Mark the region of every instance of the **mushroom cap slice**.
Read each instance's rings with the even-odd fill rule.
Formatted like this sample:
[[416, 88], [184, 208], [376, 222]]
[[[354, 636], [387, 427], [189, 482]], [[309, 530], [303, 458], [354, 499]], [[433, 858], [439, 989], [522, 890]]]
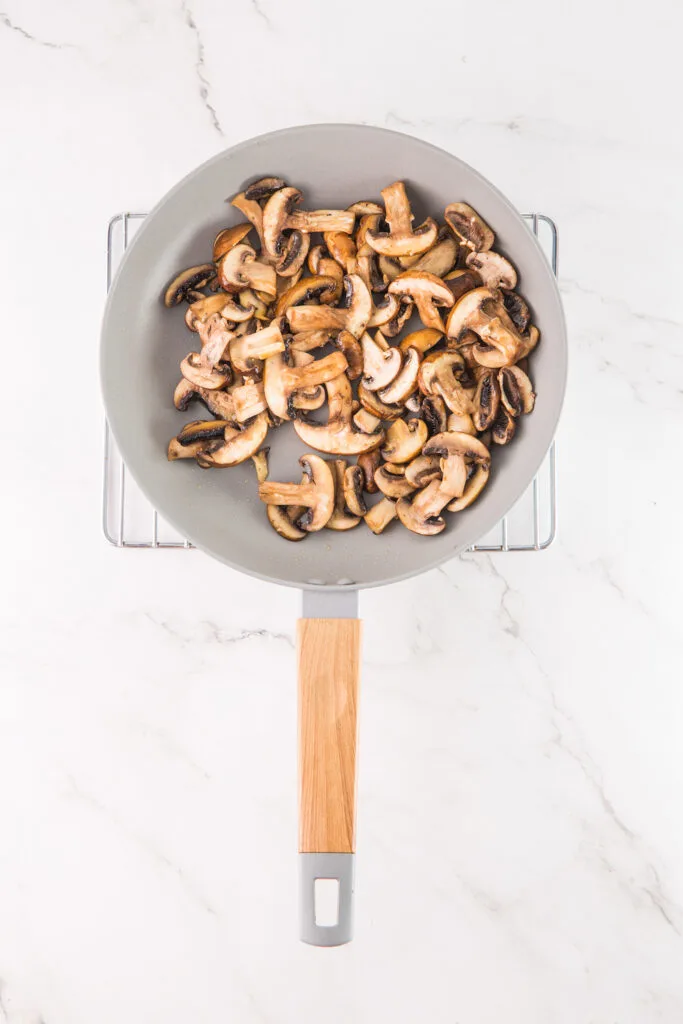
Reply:
[[422, 356], [426, 353], [435, 346], [436, 346], [443, 336], [443, 329], [427, 328], [422, 328], [418, 330], [410, 333], [400, 340], [399, 347], [402, 351], [406, 351], [410, 348], [415, 348]]
[[196, 460], [202, 468], [223, 467], [228, 467], [237, 465], [252, 457], [262, 445], [268, 430], [268, 418], [266, 413], [261, 413], [254, 418], [249, 425], [242, 430], [226, 429], [224, 442], [218, 446], [197, 455]]
[[501, 445], [508, 444], [513, 438], [516, 431], [516, 420], [502, 403], [501, 403], [495, 420], [492, 427], [492, 439], [494, 443]]
[[450, 503], [447, 507], [449, 511], [454, 512], [461, 511], [470, 506], [483, 490], [489, 478], [490, 472], [490, 468], [489, 464], [479, 464], [467, 481], [463, 495]]
[[224, 229], [218, 233], [214, 241], [213, 248], [213, 257], [214, 263], [218, 263], [226, 253], [236, 245], [243, 241], [253, 228], [252, 223], [243, 223]]
[[401, 370], [388, 386], [380, 390], [379, 395], [382, 401], [388, 404], [404, 404], [417, 388], [417, 379], [420, 363], [420, 354], [413, 348], [409, 348], [406, 352]]
[[355, 215], [357, 216], [380, 215], [384, 215], [384, 208], [379, 204], [373, 201], [367, 200], [361, 200], [350, 205], [347, 209]]
[[261, 178], [247, 186], [243, 194], [247, 200], [259, 202], [268, 199], [275, 192], [285, 188], [287, 184], [285, 180], [281, 178], [272, 176], [267, 176]]
[[188, 408], [190, 401], [196, 398], [200, 399], [214, 416], [223, 420], [234, 422], [235, 412], [234, 401], [231, 395], [221, 390], [211, 390], [193, 385], [182, 377], [175, 390], [174, 397], [174, 404], [177, 409], [184, 411]]
[[440, 513], [450, 499], [441, 490], [441, 480], [435, 479], [422, 490], [418, 492], [411, 501], [406, 498], [400, 499], [397, 503], [396, 509], [398, 517], [404, 526], [413, 532], [425, 536], [432, 536], [442, 532], [446, 524]]
[[452, 454], [440, 460], [441, 476], [441, 492], [451, 498], [461, 498], [464, 492], [468, 477], [468, 467], [464, 456], [459, 454]]
[[167, 450], [167, 457], [168, 461], [175, 461], [181, 459], [193, 459], [200, 453], [206, 450], [212, 442], [206, 439], [199, 439], [183, 445], [175, 436], [169, 443]]
[[356, 527], [360, 521], [360, 517], [351, 513], [347, 506], [344, 490], [344, 478], [347, 467], [345, 459], [335, 459], [330, 462], [335, 482], [335, 501], [333, 513], [327, 523], [325, 528], [340, 531], [344, 531]]
[[377, 391], [387, 387], [397, 376], [401, 369], [402, 361], [401, 352], [396, 348], [382, 348], [371, 337], [368, 333], [363, 333], [361, 340], [361, 344], [363, 359], [363, 384], [368, 390]]
[[314, 532], [323, 528], [332, 516], [335, 500], [335, 483], [332, 471], [327, 462], [319, 456], [313, 454], [302, 456], [299, 460], [305, 475], [302, 484], [283, 484], [267, 481], [259, 485], [259, 497], [268, 505], [303, 505], [306, 510], [296, 524], [306, 532]]
[[337, 331], [333, 329], [314, 329], [305, 331], [299, 332], [290, 339], [289, 346], [292, 351], [309, 352], [315, 349], [320, 348], [329, 343], [334, 341], [337, 335]]
[[448, 431], [431, 438], [424, 446], [422, 454], [430, 456], [437, 456], [445, 458], [451, 455], [460, 455], [468, 461], [480, 464], [489, 464], [491, 456], [489, 450], [479, 438], [462, 432]]
[[423, 420], [414, 418], [406, 421], [400, 419], [395, 421], [387, 431], [386, 442], [381, 451], [382, 457], [387, 461], [400, 464], [412, 461], [422, 450], [423, 446], [428, 439], [427, 427]]
[[180, 368], [182, 376], [191, 384], [198, 389], [215, 390], [222, 388], [231, 381], [231, 373], [229, 366], [223, 366], [219, 365], [209, 366], [206, 362], [202, 361], [201, 354], [196, 352], [191, 352], [181, 361]]
[[476, 288], [481, 287], [483, 283], [481, 278], [477, 272], [472, 268], [456, 268], [447, 274], [444, 278], [444, 282], [449, 288], [453, 296], [454, 303], [457, 303], [462, 296], [468, 292]]
[[397, 517], [396, 503], [388, 498], [384, 497], [368, 511], [364, 517], [364, 521], [373, 533], [377, 535], [381, 534], [388, 524]]
[[493, 232], [474, 209], [466, 203], [451, 203], [445, 209], [444, 214], [446, 221], [457, 239], [461, 244], [473, 250], [480, 252], [488, 250], [493, 246], [495, 237]]
[[437, 240], [433, 247], [420, 256], [412, 266], [412, 270], [416, 272], [423, 271], [432, 274], [441, 279], [452, 270], [457, 260], [459, 247], [454, 238], [449, 233], [444, 237]]
[[348, 364], [342, 352], [334, 352], [323, 358], [304, 366], [296, 367], [288, 367], [280, 352], [266, 359], [264, 371], [264, 390], [269, 409], [273, 414], [281, 419], [291, 419], [290, 401], [294, 392], [314, 388], [321, 384], [325, 384], [345, 373]]
[[289, 517], [286, 506], [266, 505], [266, 511], [267, 517], [271, 525], [281, 537], [294, 542], [305, 539], [307, 533], [303, 530], [299, 529]]
[[325, 244], [330, 255], [343, 269], [345, 274], [355, 273], [356, 269], [356, 260], [357, 254], [355, 242], [349, 233], [330, 230], [325, 232], [323, 236]]
[[228, 291], [239, 291], [244, 288], [251, 287], [273, 298], [277, 295], [276, 276], [275, 268], [257, 260], [255, 250], [250, 246], [242, 242], [229, 249], [221, 259], [218, 266], [218, 271], [221, 287]]
[[377, 493], [378, 489], [374, 479], [375, 470], [379, 467], [381, 458], [380, 454], [378, 450], [360, 455], [357, 460], [357, 465], [362, 469], [364, 476], [364, 490], [368, 493]]
[[405, 480], [412, 485], [414, 489], [421, 489], [434, 480], [441, 478], [441, 458], [438, 456], [433, 456], [419, 455], [405, 466]]
[[252, 461], [254, 465], [258, 484], [264, 482], [268, 476], [268, 456], [270, 448], [266, 447], [256, 452], [252, 457]]
[[518, 366], [504, 367], [498, 371], [498, 380], [502, 401], [506, 409], [511, 415], [516, 417], [524, 413], [529, 413], [533, 410], [535, 402], [535, 395], [529, 376]]
[[386, 465], [382, 465], [377, 468], [374, 475], [374, 481], [377, 488], [384, 496], [395, 500], [406, 497], [416, 490], [416, 486], [403, 475], [398, 475], [388, 471]]
[[400, 312], [400, 304], [398, 298], [394, 295], [390, 294], [386, 294], [382, 302], [373, 306], [373, 311], [368, 323], [367, 327], [380, 327], [395, 319]]
[[[219, 314], [227, 320], [248, 319], [253, 315], [253, 310], [248, 310], [238, 306], [232, 301], [231, 297], [222, 292], [205, 296], [199, 292], [200, 298], [193, 300], [185, 312], [185, 323], [191, 331], [198, 332], [199, 324], [206, 321], [211, 317]], [[237, 318], [233, 315], [228, 315], [228, 311], [239, 314]]]
[[445, 403], [443, 399], [440, 395], [427, 395], [422, 401], [420, 408], [421, 417], [427, 425], [430, 436], [436, 434], [443, 432], [447, 429], [447, 412]]
[[275, 309], [275, 316], [283, 316], [288, 308], [296, 306], [301, 303], [307, 303], [316, 300], [323, 302], [326, 298], [330, 301], [336, 301], [341, 293], [341, 286], [336, 279], [330, 276], [317, 275], [300, 279], [278, 297]]
[[399, 257], [403, 256], [420, 255], [432, 246], [436, 240], [438, 232], [438, 226], [430, 216], [416, 229], [412, 228], [413, 215], [403, 182], [397, 181], [381, 191], [385, 206], [385, 219], [389, 227], [389, 233], [370, 230], [366, 231], [366, 240], [373, 249], [381, 255]]
[[498, 411], [501, 395], [501, 389], [496, 371], [488, 369], [480, 375], [474, 398], [473, 424], [478, 432], [486, 431], [492, 426]]
[[337, 336], [335, 343], [339, 349], [343, 352], [347, 360], [348, 367], [346, 372], [349, 380], [356, 380], [361, 377], [363, 370], [363, 358], [361, 346], [357, 339], [348, 330], [341, 330]]
[[355, 430], [352, 421], [352, 407], [353, 397], [350, 383], [345, 375], [341, 375], [326, 384], [328, 396], [328, 424], [313, 423], [301, 420], [294, 420], [294, 428], [301, 440], [312, 448], [329, 454], [344, 455], [356, 455], [373, 450], [381, 445], [385, 436], [383, 431], [368, 434]]
[[219, 438], [224, 438], [226, 429], [230, 430], [234, 430], [234, 425], [232, 421], [218, 420], [197, 420], [186, 424], [178, 435], [177, 439], [180, 445], [185, 446], [190, 445], [197, 441], [206, 441], [215, 440]]
[[[477, 432], [471, 415], [467, 414], [461, 414], [451, 413], [448, 417], [445, 430], [465, 433], [474, 436]], [[482, 435], [481, 441], [486, 445], [487, 443]]]
[[414, 305], [412, 301], [406, 297], [402, 297], [399, 303], [398, 311], [394, 317], [381, 326], [382, 334], [389, 338], [393, 338], [397, 336], [413, 315]]
[[285, 342], [282, 332], [282, 320], [273, 320], [268, 326], [250, 333], [235, 337], [231, 340], [229, 352], [231, 362], [236, 369], [246, 373], [253, 370], [255, 360], [263, 361], [284, 351], [285, 347]]
[[263, 209], [262, 219], [263, 245], [266, 254], [270, 261], [277, 265], [281, 262], [286, 253], [284, 242], [284, 234], [288, 217], [295, 205], [301, 201], [303, 197], [302, 192], [295, 188], [286, 186], [277, 190], [269, 196]]
[[467, 266], [476, 270], [482, 280], [484, 286], [494, 290], [500, 288], [512, 290], [517, 286], [517, 273], [513, 265], [499, 253], [491, 251], [479, 252], [475, 251], [469, 253], [466, 259]]
[[263, 230], [263, 211], [258, 202], [252, 199], [247, 199], [243, 191], [232, 198], [231, 204], [243, 214], [256, 230], [258, 235], [262, 251], [262, 258], [266, 259], [269, 263], [273, 261], [267, 255], [264, 243]]
[[191, 267], [179, 273], [169, 284], [164, 294], [164, 305], [169, 308], [179, 304], [186, 296], [188, 292], [204, 287], [207, 283], [216, 277], [216, 267], [212, 264], [204, 264]]
[[466, 293], [453, 307], [447, 321], [447, 335], [458, 339], [465, 330], [471, 330], [479, 336], [481, 342], [473, 348], [475, 358], [483, 365], [495, 367], [510, 365], [520, 358], [524, 350], [525, 342], [510, 319], [503, 304], [501, 293], [482, 287]]
[[401, 405], [388, 405], [382, 402], [377, 393], [372, 391], [365, 387], [362, 381], [358, 385], [358, 397], [364, 410], [381, 420], [393, 421], [400, 417], [403, 412]]
[[525, 300], [516, 292], [503, 290], [503, 304], [509, 316], [517, 330], [523, 335], [527, 330], [530, 322], [530, 310]]
[[294, 278], [299, 279], [310, 247], [310, 235], [293, 229], [285, 238], [283, 245], [283, 255], [275, 265], [277, 273], [280, 277]]
[[346, 506], [352, 514], [360, 517], [364, 516], [367, 511], [367, 507], [363, 496], [364, 482], [364, 474], [362, 469], [357, 465], [351, 465], [346, 468], [344, 472], [343, 483], [343, 490]]

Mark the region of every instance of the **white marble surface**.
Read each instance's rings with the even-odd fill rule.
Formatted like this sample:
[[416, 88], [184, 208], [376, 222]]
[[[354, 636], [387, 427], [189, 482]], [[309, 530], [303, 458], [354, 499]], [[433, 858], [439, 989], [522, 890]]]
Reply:
[[[683, 773], [681, 657], [681, 261], [680, 7], [665, 1], [486, 4], [325, 4], [266, 0], [105, 0], [6, 0], [0, 19], [0, 276], [4, 301], [4, 420], [0, 621], [0, 1023], [5, 1024], [312, 1024], [415, 1024], [678, 1024], [683, 1018]], [[296, 939], [293, 594], [232, 573], [197, 553], [122, 552], [106, 547], [99, 530], [101, 414], [97, 382], [97, 332], [104, 294], [104, 228], [112, 212], [149, 206], [180, 176], [225, 145], [286, 124], [328, 120], [364, 121], [397, 128], [450, 148], [492, 178], [520, 208], [548, 211], [562, 229], [561, 280], [571, 335], [570, 390], [561, 429], [561, 534], [545, 555], [468, 556], [412, 582], [362, 596], [366, 633], [362, 713], [357, 938], [339, 950], [308, 949]]]

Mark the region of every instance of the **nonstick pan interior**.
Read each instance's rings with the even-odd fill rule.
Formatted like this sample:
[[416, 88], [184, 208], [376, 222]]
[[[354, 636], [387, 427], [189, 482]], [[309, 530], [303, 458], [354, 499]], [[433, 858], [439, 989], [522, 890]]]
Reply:
[[[108, 418], [125, 462], [147, 497], [171, 524], [203, 550], [233, 567], [261, 578], [299, 587], [361, 587], [393, 582], [437, 565], [483, 536], [517, 500], [534, 476], [553, 438], [565, 390], [567, 347], [563, 314], [555, 280], [539, 245], [511, 204], [487, 180], [454, 156], [412, 137], [380, 129], [353, 125], [319, 125], [287, 129], [245, 142], [216, 156], [186, 177], [152, 211], [128, 250], [110, 292], [102, 332], [102, 382]], [[166, 285], [179, 269], [209, 260], [216, 231], [243, 219], [226, 201], [252, 179], [267, 174], [280, 175], [303, 190], [305, 208], [344, 208], [357, 199], [378, 198], [380, 189], [398, 178], [406, 182], [418, 222], [428, 213], [440, 219], [446, 203], [459, 200], [472, 204], [496, 232], [496, 247], [510, 257], [520, 272], [520, 290], [528, 302], [542, 338], [529, 363], [537, 398], [535, 411], [523, 421], [512, 445], [493, 451], [491, 479], [479, 500], [468, 510], [448, 517], [447, 529], [434, 538], [418, 537], [394, 522], [381, 536], [374, 536], [363, 524], [345, 534], [324, 530], [296, 544], [283, 540], [270, 527], [258, 497], [252, 461], [231, 469], [202, 470], [190, 460], [170, 464], [166, 459], [166, 444], [185, 422], [202, 417], [201, 406], [179, 414], [171, 399], [180, 375], [178, 365], [196, 341], [186, 329], [181, 309], [167, 310], [160, 300]], [[307, 450], [288, 425], [269, 432], [271, 479], [299, 480], [298, 457]]]

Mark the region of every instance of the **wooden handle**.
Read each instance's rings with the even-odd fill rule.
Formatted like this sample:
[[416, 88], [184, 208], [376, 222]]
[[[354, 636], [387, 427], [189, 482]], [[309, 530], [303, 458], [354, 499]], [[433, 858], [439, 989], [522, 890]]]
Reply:
[[361, 622], [356, 619], [316, 619], [299, 619], [298, 628], [299, 691], [298, 696], [299, 735], [299, 853], [353, 853], [355, 848], [355, 806], [357, 719]]

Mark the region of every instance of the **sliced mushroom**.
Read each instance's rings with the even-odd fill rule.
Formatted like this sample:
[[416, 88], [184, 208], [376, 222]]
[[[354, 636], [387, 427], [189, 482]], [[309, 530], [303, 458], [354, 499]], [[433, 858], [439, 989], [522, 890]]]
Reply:
[[413, 489], [421, 489], [434, 480], [441, 478], [441, 458], [437, 456], [430, 456], [420, 455], [408, 463], [405, 469], [405, 478], [413, 487]]
[[419, 255], [431, 247], [436, 240], [438, 228], [434, 220], [429, 216], [416, 230], [412, 228], [413, 215], [403, 182], [397, 181], [381, 191], [385, 206], [385, 219], [389, 228], [389, 233], [370, 230], [366, 232], [366, 240], [375, 251], [381, 255], [392, 257]]
[[353, 416], [353, 423], [361, 432], [371, 434], [381, 428], [382, 420], [361, 406], [359, 409], [354, 411]]
[[251, 457], [255, 468], [257, 481], [259, 484], [265, 481], [268, 476], [268, 458], [269, 448], [266, 447], [258, 451]]
[[226, 427], [225, 440], [221, 443], [196, 456], [196, 460], [202, 468], [225, 467], [235, 466], [245, 461], [255, 454], [262, 445], [268, 430], [268, 419], [266, 413], [262, 413], [257, 416], [240, 432]]
[[412, 301], [405, 297], [400, 299], [398, 310], [395, 316], [384, 324], [381, 329], [383, 334], [389, 338], [393, 338], [397, 336], [412, 316], [414, 308]]
[[307, 303], [317, 300], [321, 302], [326, 298], [330, 301], [337, 301], [341, 293], [341, 284], [337, 283], [336, 279], [330, 276], [315, 276], [303, 278], [279, 296], [275, 308], [275, 316], [283, 316], [288, 309], [302, 303]]
[[460, 415], [471, 414], [474, 408], [473, 403], [475, 390], [473, 381], [460, 353], [448, 351], [440, 354], [433, 362], [432, 392], [441, 396], [450, 411]]
[[335, 343], [340, 350], [346, 357], [348, 365], [346, 372], [349, 380], [357, 380], [361, 375], [363, 371], [363, 356], [361, 346], [357, 339], [348, 330], [341, 330], [337, 336]]
[[234, 422], [227, 420], [197, 420], [185, 425], [177, 437], [179, 444], [183, 446], [187, 446], [192, 444], [197, 441], [211, 441], [220, 438], [224, 438], [226, 429], [234, 430]]
[[381, 255], [377, 257], [378, 269], [385, 282], [385, 287], [399, 276], [403, 269], [400, 262], [394, 258]]
[[299, 462], [305, 472], [305, 479], [299, 484], [266, 481], [259, 486], [259, 498], [268, 505], [283, 506], [304, 506], [307, 510], [299, 520], [297, 525], [306, 532], [314, 532], [323, 528], [331, 517], [334, 510], [335, 492], [334, 478], [330, 466], [319, 455], [308, 455], [300, 457]]
[[374, 475], [374, 481], [377, 488], [384, 496], [396, 500], [405, 497], [412, 493], [416, 488], [414, 484], [406, 478], [404, 474], [398, 474], [389, 472], [386, 465], [382, 465], [377, 468]]
[[448, 431], [431, 438], [424, 446], [423, 455], [438, 456], [442, 458], [457, 454], [463, 456], [467, 462], [479, 464], [490, 464], [490, 451], [479, 438], [464, 433], [453, 431]]
[[373, 305], [372, 313], [368, 322], [368, 327], [381, 327], [391, 321], [396, 319], [400, 312], [400, 303], [397, 297], [390, 294], [386, 294], [381, 302]]
[[306, 366], [292, 367], [287, 365], [281, 353], [274, 354], [266, 360], [264, 371], [264, 388], [266, 400], [271, 411], [274, 415], [284, 420], [292, 418], [293, 410], [292, 397], [296, 391], [309, 389], [330, 381], [344, 373], [347, 367], [347, 361], [342, 352], [335, 352]]
[[[472, 435], [476, 435], [477, 431], [471, 415], [467, 414], [461, 414], [451, 413], [448, 417], [446, 426], [444, 430], [459, 432]], [[481, 438], [482, 442], [488, 447], [486, 439], [486, 431]]]
[[521, 335], [526, 332], [530, 322], [530, 311], [528, 306], [522, 296], [513, 291], [503, 291], [503, 304], [510, 318]]
[[441, 459], [440, 464], [442, 477], [441, 482], [441, 492], [451, 498], [460, 498], [464, 493], [468, 477], [468, 467], [465, 459], [462, 455], [454, 454]]
[[328, 399], [328, 424], [311, 423], [300, 419], [294, 421], [294, 428], [300, 439], [309, 446], [325, 453], [343, 455], [355, 455], [374, 450], [382, 444], [385, 436], [383, 431], [369, 434], [355, 430], [352, 420], [352, 387], [344, 373], [326, 384]]
[[[292, 394], [291, 403], [293, 409], [311, 411], [321, 408], [326, 400], [326, 393], [322, 384], [311, 387], [297, 390]], [[290, 357], [291, 365], [298, 367], [311, 365], [316, 359], [309, 353], [290, 349]]]
[[443, 332], [443, 323], [437, 308], [449, 308], [453, 303], [453, 298], [450, 290], [441, 280], [433, 274], [412, 269], [398, 276], [389, 286], [388, 290], [390, 294], [399, 295], [414, 302], [419, 316], [424, 326], [438, 330]]
[[176, 276], [169, 284], [164, 295], [164, 303], [167, 308], [177, 305], [186, 298], [187, 293], [203, 287], [216, 276], [216, 267], [212, 264], [203, 264], [186, 269]]
[[474, 289], [482, 286], [482, 280], [478, 273], [472, 268], [456, 268], [449, 273], [444, 277], [444, 281], [453, 295], [454, 303], [457, 303], [462, 296], [468, 292]]
[[428, 430], [430, 436], [443, 432], [447, 429], [447, 412], [444, 400], [440, 395], [427, 395], [422, 401], [420, 408], [420, 413], [427, 426]]
[[293, 187], [285, 186], [271, 194], [267, 200], [263, 209], [263, 246], [268, 259], [277, 266], [280, 274], [279, 265], [287, 254], [285, 230], [287, 225], [287, 221], [290, 214], [303, 197], [301, 191]]
[[[410, 347], [405, 354], [402, 368], [390, 384], [379, 391], [379, 396], [384, 403], [391, 404], [403, 404], [417, 389], [417, 379], [420, 363], [420, 356], [416, 349]], [[399, 351], [395, 349], [391, 351]]]
[[326, 528], [338, 531], [345, 531], [358, 525], [360, 521], [360, 516], [352, 514], [347, 505], [345, 498], [344, 488], [345, 472], [347, 468], [345, 459], [335, 459], [330, 462], [335, 484], [335, 501], [332, 515], [326, 524]]
[[247, 382], [232, 389], [230, 393], [234, 406], [234, 420], [239, 423], [243, 423], [262, 412], [266, 412], [268, 407], [266, 401], [263, 383], [259, 381]]
[[338, 334], [337, 330], [331, 329], [321, 329], [317, 330], [308, 330], [300, 332], [293, 336], [290, 342], [290, 348], [295, 351], [308, 352], [320, 348], [329, 343], [334, 341]]
[[352, 514], [360, 517], [364, 516], [367, 511], [367, 507], [363, 496], [364, 474], [362, 468], [357, 465], [347, 466], [344, 472], [344, 477], [343, 486], [345, 502], [347, 507]]
[[258, 202], [252, 199], [247, 199], [245, 193], [243, 192], [237, 195], [231, 200], [231, 204], [243, 214], [256, 230], [261, 247], [261, 258], [268, 262], [272, 262], [268, 256], [265, 249], [263, 233], [263, 211]]
[[526, 359], [536, 346], [540, 338], [540, 333], [537, 327], [532, 325], [529, 329], [527, 334], [523, 335], [523, 347], [520, 354], [518, 362]]
[[365, 387], [362, 381], [358, 385], [358, 397], [364, 410], [382, 420], [392, 421], [401, 416], [403, 409], [400, 405], [388, 405], [382, 402], [377, 393], [372, 391]]
[[219, 282], [226, 291], [240, 291], [248, 287], [274, 298], [277, 292], [276, 283], [276, 275], [274, 267], [261, 263], [257, 258], [255, 250], [245, 243], [240, 243], [231, 248], [222, 258], [218, 265]]
[[499, 253], [491, 251], [480, 252], [474, 251], [467, 256], [466, 261], [467, 266], [476, 270], [482, 280], [484, 286], [493, 290], [500, 288], [511, 290], [515, 288], [517, 283], [517, 274], [515, 269], [509, 261]]
[[264, 301], [253, 289], [241, 289], [238, 294], [240, 305], [244, 308], [251, 308], [255, 319], [263, 321], [272, 319], [272, 314], [269, 302]]
[[351, 235], [355, 225], [355, 214], [349, 211], [328, 209], [308, 211], [293, 209], [287, 218], [286, 227], [308, 233], [317, 232], [325, 233], [330, 232], [337, 232]]
[[435, 479], [424, 488], [410, 501], [406, 498], [399, 500], [396, 507], [397, 514], [403, 525], [413, 532], [425, 536], [437, 535], [445, 528], [445, 521], [440, 514], [443, 509], [450, 500], [449, 496], [442, 492], [440, 479]]
[[387, 347], [383, 349], [368, 333], [364, 333], [361, 338], [361, 344], [363, 359], [363, 385], [369, 390], [378, 391], [390, 384], [400, 372], [402, 363], [401, 353], [398, 349]]
[[383, 215], [384, 211], [383, 207], [379, 204], [373, 201], [367, 200], [361, 200], [350, 205], [347, 209], [356, 216], [377, 215]]
[[283, 255], [275, 265], [277, 273], [280, 277], [285, 277], [299, 280], [310, 246], [310, 236], [297, 230], [293, 230], [283, 237], [282, 247]]
[[182, 375], [195, 389], [218, 390], [230, 382], [231, 376], [230, 366], [223, 364], [210, 365], [202, 359], [202, 353], [191, 352], [181, 361], [180, 370]]
[[200, 399], [207, 407], [212, 414], [220, 419], [234, 422], [235, 413], [234, 402], [231, 395], [224, 391], [208, 389], [196, 386], [183, 377], [176, 387], [174, 395], [174, 404], [177, 409], [184, 411], [188, 408], [190, 401], [196, 398]]
[[441, 279], [445, 277], [453, 268], [458, 258], [458, 244], [448, 232], [445, 237], [438, 239], [434, 245], [414, 262], [411, 269], [416, 272], [422, 271], [432, 274]]
[[529, 413], [533, 410], [535, 402], [535, 394], [530, 380], [526, 373], [518, 366], [512, 366], [498, 370], [498, 380], [503, 404], [509, 413], [516, 417], [524, 413]]
[[462, 496], [451, 502], [447, 507], [449, 511], [454, 512], [461, 511], [470, 506], [483, 490], [489, 478], [490, 472], [490, 466], [487, 464], [478, 464], [468, 479]]
[[[196, 299], [192, 293], [187, 296], [193, 300], [186, 310], [185, 317], [186, 326], [192, 331], [197, 332], [198, 324], [217, 314], [224, 315], [223, 311], [226, 306], [233, 306], [230, 297], [222, 293], [205, 296], [201, 293], [194, 293], [200, 296]], [[252, 315], [251, 311], [245, 319]], [[230, 319], [226, 314], [224, 319]]]
[[345, 274], [351, 274], [356, 273], [356, 259], [357, 255], [355, 242], [349, 234], [335, 231], [329, 231], [324, 234], [324, 242], [331, 257], [342, 267]]
[[492, 439], [494, 443], [501, 445], [506, 445], [513, 439], [516, 429], [516, 421], [513, 415], [509, 412], [505, 406], [501, 403], [499, 407], [498, 413], [492, 427]]
[[287, 183], [279, 177], [268, 176], [257, 180], [245, 188], [244, 194], [246, 199], [258, 202], [268, 199], [273, 193], [285, 187]]
[[218, 263], [233, 247], [243, 241], [251, 231], [254, 226], [250, 223], [241, 223], [232, 227], [224, 229], [218, 233], [214, 241], [213, 248], [213, 257], [214, 263]]
[[420, 355], [424, 355], [428, 351], [436, 346], [443, 336], [443, 329], [423, 328], [410, 333], [400, 340], [399, 347], [402, 351], [406, 351], [410, 348], [416, 349]]
[[479, 252], [485, 251], [491, 248], [495, 239], [493, 232], [474, 209], [466, 203], [451, 203], [445, 209], [445, 219], [459, 242], [470, 249]]
[[385, 445], [381, 449], [382, 457], [387, 461], [402, 464], [412, 461], [421, 451], [428, 438], [427, 427], [423, 420], [413, 418], [407, 421], [400, 419], [393, 422], [387, 432]]
[[481, 339], [480, 344], [474, 346], [474, 356], [483, 366], [498, 367], [512, 364], [520, 357], [524, 347], [524, 339], [518, 332], [505, 310], [500, 293], [482, 287], [468, 292], [456, 304], [449, 315], [447, 323], [447, 333], [449, 337], [457, 338], [466, 330], [471, 330]]
[[322, 306], [303, 305], [291, 307], [286, 313], [293, 334], [308, 330], [330, 329], [335, 330], [347, 330], [359, 339], [365, 330], [372, 311], [372, 297], [359, 275], [351, 274], [344, 279], [344, 288], [346, 307], [341, 309]]
[[380, 463], [381, 457], [378, 449], [374, 451], [362, 454], [357, 458], [357, 464], [363, 472], [364, 479], [363, 484], [364, 490], [369, 493], [377, 493], [378, 489], [374, 479], [374, 474]]
[[253, 360], [265, 360], [284, 351], [285, 347], [285, 340], [282, 333], [280, 320], [273, 320], [269, 326], [248, 335], [244, 335], [236, 338], [230, 343], [230, 359], [237, 370], [248, 371], [253, 368]]
[[271, 505], [267, 505], [266, 510], [267, 517], [271, 525], [279, 535], [288, 540], [294, 542], [302, 540], [307, 536], [306, 532], [298, 528], [292, 518], [290, 518], [291, 511], [285, 506]]
[[364, 520], [367, 525], [373, 533], [377, 535], [381, 534], [389, 523], [397, 517], [396, 503], [388, 498], [384, 497], [380, 501], [371, 508], [365, 515]]
[[204, 451], [210, 446], [212, 442], [206, 439], [199, 439], [187, 444], [181, 444], [177, 437], [173, 437], [169, 443], [167, 450], [167, 457], [168, 461], [175, 461], [181, 459], [193, 459], [200, 453]]
[[474, 410], [472, 416], [474, 425], [478, 433], [487, 430], [492, 426], [498, 411], [501, 395], [501, 387], [495, 370], [486, 370], [480, 375], [474, 398]]

